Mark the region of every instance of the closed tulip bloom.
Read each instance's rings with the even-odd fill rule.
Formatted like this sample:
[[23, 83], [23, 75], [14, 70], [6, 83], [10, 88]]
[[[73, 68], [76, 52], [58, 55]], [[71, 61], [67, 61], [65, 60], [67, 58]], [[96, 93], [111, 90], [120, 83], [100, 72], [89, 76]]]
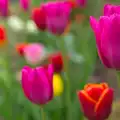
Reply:
[[49, 67], [43, 67], [45, 66], [38, 67], [33, 69], [27, 66], [22, 69], [22, 86], [25, 96], [32, 102], [36, 104], [40, 104], [40, 105], [48, 103], [51, 99], [52, 101], [53, 95], [53, 68], [51, 64], [49, 65], [47, 66]]
[[8, 16], [9, 12], [8, 5], [9, 7], [9, 0], [0, 0], [0, 15], [6, 17], [4, 16]]
[[111, 112], [112, 108], [113, 96], [113, 89], [108, 87], [109, 86], [105, 83], [101, 83], [103, 84], [89, 84], [84, 87], [84, 90], [80, 90], [78, 93], [78, 97], [81, 105], [82, 110], [86, 118], [88, 118], [88, 120], [106, 120], [109, 116]]
[[64, 90], [63, 85], [63, 80], [62, 80], [60, 75], [58, 74], [54, 74], [53, 79], [53, 84], [54, 96], [60, 96], [63, 92], [63, 88]]
[[63, 70], [63, 58], [61, 52], [57, 52], [55, 53], [49, 56], [51, 57], [49, 58], [50, 62], [53, 64], [54, 70], [54, 72], [59, 73]]
[[43, 6], [45, 6], [45, 9], [47, 17], [47, 27], [48, 31], [54, 34], [60, 35], [64, 33], [65, 29], [69, 23], [70, 19], [71, 8], [72, 8], [70, 4], [66, 2], [49, 2]]
[[29, 10], [31, 0], [20, 0], [20, 7], [24, 10], [26, 11]]
[[[91, 27], [94, 32], [96, 39], [97, 47], [99, 56], [102, 62], [106, 67], [120, 70], [120, 52], [119, 54], [120, 48], [120, 28], [119, 30], [120, 26], [120, 15], [118, 11], [117, 10], [117, 9], [113, 12], [109, 14], [108, 15], [110, 9], [107, 9], [105, 5], [104, 11], [106, 11], [105, 14], [107, 16], [101, 16], [99, 20], [97, 21], [94, 17], [90, 17], [90, 21]], [[118, 12], [115, 12], [116, 11]]]
[[34, 8], [32, 12], [32, 18], [36, 25], [38, 29], [43, 31], [46, 30], [46, 13], [43, 6], [39, 7], [41, 8]]

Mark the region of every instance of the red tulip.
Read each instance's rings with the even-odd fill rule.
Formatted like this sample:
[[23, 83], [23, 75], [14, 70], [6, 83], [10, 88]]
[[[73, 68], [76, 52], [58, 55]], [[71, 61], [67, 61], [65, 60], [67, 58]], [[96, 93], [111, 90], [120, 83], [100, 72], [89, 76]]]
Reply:
[[58, 73], [62, 71], [63, 69], [63, 58], [61, 53], [59, 52], [52, 54], [49, 59], [51, 63], [52, 63], [54, 68], [54, 72]]
[[84, 87], [84, 90], [82, 90], [78, 92], [78, 96], [82, 109], [82, 110], [84, 113], [84, 114], [88, 119], [89, 120], [103, 120], [107, 119], [111, 112], [113, 99], [113, 89], [108, 87], [109, 86], [105, 83], [101, 83], [103, 84], [89, 84]]
[[0, 45], [2, 45], [6, 42], [7, 38], [5, 28], [4, 27], [0, 25]]
[[39, 8], [34, 8], [32, 14], [32, 19], [33, 19], [35, 23], [38, 28], [39, 29], [43, 31], [46, 29], [46, 14], [44, 10], [44, 7], [42, 6]]

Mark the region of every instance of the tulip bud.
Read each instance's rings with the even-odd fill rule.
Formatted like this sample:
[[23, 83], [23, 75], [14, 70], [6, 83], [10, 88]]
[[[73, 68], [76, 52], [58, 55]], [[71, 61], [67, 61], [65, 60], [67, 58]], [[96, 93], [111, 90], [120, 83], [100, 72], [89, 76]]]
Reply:
[[38, 67], [33, 69], [29, 67], [24, 67], [22, 70], [22, 86], [25, 96], [32, 102], [36, 104], [40, 104], [40, 105], [48, 103], [51, 99], [52, 101], [53, 95], [53, 69], [52, 65], [48, 65], [48, 67], [43, 67], [45, 66]]
[[101, 16], [99, 20], [97, 21], [94, 17], [90, 17], [90, 23], [91, 27], [94, 32], [96, 39], [97, 48], [99, 56], [102, 62], [106, 67], [115, 69], [120, 70], [120, 55], [119, 50], [120, 52], [120, 45], [119, 47], [120, 41], [120, 11], [119, 13], [120, 6], [105, 5], [104, 10], [104, 12], [105, 16]]
[[59, 73], [63, 70], [63, 58], [61, 53], [59, 52], [52, 54], [49, 59], [51, 63], [52, 63], [54, 68], [54, 72]]
[[54, 96], [60, 96], [63, 92], [63, 80], [62, 80], [60, 75], [58, 74], [54, 74], [53, 79], [53, 84]]
[[86, 118], [88, 118], [90, 120], [106, 120], [109, 116], [111, 112], [112, 108], [113, 96], [114, 96], [113, 89], [108, 87], [109, 86], [105, 83], [101, 83], [103, 84], [89, 84], [84, 87], [84, 90], [82, 90], [78, 91], [78, 96], [81, 106], [83, 112]]
[[32, 18], [36, 25], [38, 29], [44, 31], [46, 28], [46, 14], [42, 5], [40, 8], [34, 8], [32, 14]]

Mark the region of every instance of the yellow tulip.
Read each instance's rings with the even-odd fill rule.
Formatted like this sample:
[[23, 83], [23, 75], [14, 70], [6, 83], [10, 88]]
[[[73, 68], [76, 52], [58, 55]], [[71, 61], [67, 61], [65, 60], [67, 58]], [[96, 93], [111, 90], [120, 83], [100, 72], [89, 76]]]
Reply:
[[62, 80], [60, 75], [58, 74], [54, 74], [53, 79], [53, 84], [54, 96], [60, 96], [62, 93], [64, 88], [63, 87], [63, 80]]

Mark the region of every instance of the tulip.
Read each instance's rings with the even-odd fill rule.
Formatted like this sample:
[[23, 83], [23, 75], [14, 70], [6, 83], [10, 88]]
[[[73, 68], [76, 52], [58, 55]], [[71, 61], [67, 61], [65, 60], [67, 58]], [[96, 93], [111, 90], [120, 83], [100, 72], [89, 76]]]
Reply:
[[29, 10], [30, 5], [30, 1], [32, 0], [20, 0], [20, 5], [22, 9], [26, 11]]
[[3, 45], [5, 44], [3, 43], [5, 43], [7, 39], [6, 32], [4, 27], [0, 25], [0, 46]]
[[44, 7], [46, 12], [47, 20], [47, 27], [48, 31], [54, 34], [60, 35], [64, 33], [65, 29], [69, 23], [70, 19], [71, 7], [71, 5], [66, 2], [50, 2], [44, 5]]
[[111, 9], [108, 9], [108, 8], [106, 5], [104, 9], [105, 16], [101, 16], [98, 22], [94, 17], [90, 17], [90, 21], [91, 27], [94, 32], [96, 38], [96, 42], [99, 56], [102, 62], [106, 67], [115, 69], [119, 70], [120, 68], [120, 55], [119, 50], [120, 52], [120, 45], [119, 47], [120, 41], [120, 15], [118, 11], [116, 10], [118, 10], [119, 6], [115, 8], [118, 8], [113, 10], [115, 11], [113, 12], [109, 12], [112, 10], [112, 6]]
[[53, 79], [53, 86], [54, 96], [60, 96], [63, 92], [63, 80], [62, 80], [60, 75], [58, 74], [54, 74]]
[[63, 58], [61, 52], [57, 52], [55, 53], [51, 55], [50, 54], [49, 61], [53, 64], [54, 70], [54, 72], [59, 73], [63, 70]]
[[32, 43], [32, 44], [27, 45], [24, 50], [24, 56], [26, 61], [30, 64], [36, 65], [36, 64], [40, 63], [40, 62], [44, 56], [45, 54], [44, 46], [41, 44], [36, 43]]
[[36, 104], [42, 105], [48, 103], [51, 99], [52, 101], [53, 95], [53, 68], [51, 64], [46, 67], [43, 66], [39, 67], [33, 69], [27, 66], [22, 69], [22, 86], [25, 96], [32, 102]]
[[87, 0], [76, 0], [76, 2], [77, 6], [81, 7], [85, 7], [87, 3]]
[[116, 15], [116, 13], [119, 14], [120, 14], [120, 5], [116, 5], [106, 4], [104, 7], [104, 14], [105, 16], [109, 16], [115, 13]]
[[9, 0], [0, 0], [0, 15], [6, 17], [4, 16], [8, 16], [9, 12], [8, 14], [9, 11], [8, 7], [9, 3]]
[[82, 90], [78, 91], [78, 96], [81, 106], [83, 112], [86, 118], [88, 118], [88, 120], [106, 120], [110, 114], [112, 109], [113, 96], [114, 92], [113, 94], [113, 89], [108, 87], [109, 86], [105, 83], [101, 83], [103, 84], [89, 84], [84, 87], [84, 90]]
[[25, 43], [19, 43], [21, 44], [17, 44], [16, 47], [17, 52], [20, 56], [24, 56], [24, 53], [25, 47], [29, 44]]
[[36, 25], [38, 29], [43, 31], [46, 30], [46, 14], [43, 6], [39, 7], [41, 8], [34, 8], [32, 12], [32, 18]]

